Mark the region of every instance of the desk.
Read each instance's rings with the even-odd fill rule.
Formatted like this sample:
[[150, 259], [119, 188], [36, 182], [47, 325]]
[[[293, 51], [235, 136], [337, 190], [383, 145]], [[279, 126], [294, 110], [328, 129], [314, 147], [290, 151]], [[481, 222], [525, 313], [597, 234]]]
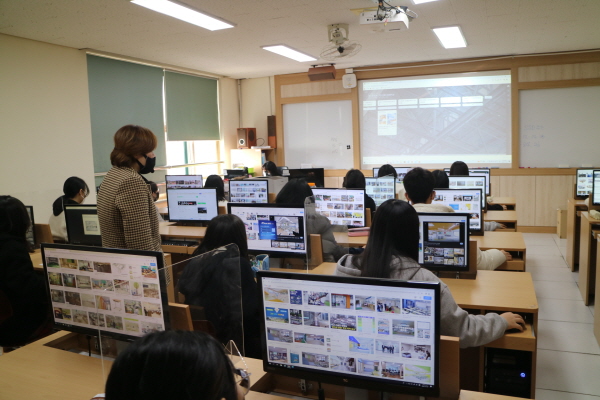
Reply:
[[349, 247], [364, 247], [367, 242], [368, 236], [348, 236], [346, 232], [333, 232], [336, 241], [339, 245]]
[[[600, 312], [594, 312], [594, 323], [593, 328], [594, 334], [598, 343], [600, 344]], [[595, 245], [597, 249], [597, 254], [600, 247], [600, 235], [596, 235]], [[595, 283], [596, 287], [600, 288], [600, 273], [596, 273], [596, 279]], [[600, 257], [596, 257], [596, 272], [600, 271]]]
[[526, 245], [522, 233], [518, 232], [486, 231], [483, 236], [470, 236], [471, 240], [476, 240], [480, 249], [482, 250], [495, 249], [500, 249], [509, 252], [513, 255], [513, 260], [506, 262], [496, 269], [498, 270], [517, 271], [526, 271]]
[[517, 231], [517, 212], [513, 210], [514, 211], [488, 211], [484, 216], [485, 221], [495, 221], [503, 224], [508, 227], [505, 229], [498, 229], [495, 231], [501, 231], [512, 232]]
[[589, 305], [591, 295], [594, 294], [595, 285], [596, 263], [596, 246], [592, 245], [593, 238], [592, 234], [594, 225], [600, 225], [600, 220], [591, 219], [587, 211], [581, 212], [580, 230], [579, 265], [579, 277], [578, 284], [581, 295], [585, 305]]
[[580, 218], [579, 211], [587, 211], [587, 206], [584, 200], [576, 200], [569, 197], [567, 204], [567, 241], [566, 260], [567, 264], [571, 269], [571, 271], [575, 271], [576, 267], [579, 262], [579, 248]]
[[488, 204], [493, 205], [503, 205], [507, 207], [507, 210], [516, 210], [516, 198], [514, 197], [499, 197], [493, 196], [493, 201], [488, 203]]

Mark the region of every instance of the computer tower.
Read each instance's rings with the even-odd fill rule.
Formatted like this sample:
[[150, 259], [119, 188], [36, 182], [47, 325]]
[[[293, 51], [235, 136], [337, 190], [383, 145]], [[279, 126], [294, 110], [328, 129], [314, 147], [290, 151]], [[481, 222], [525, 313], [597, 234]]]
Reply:
[[531, 394], [531, 380], [532, 352], [492, 348], [486, 348], [485, 367], [484, 391], [488, 393], [525, 398], [530, 398]]
[[256, 128], [238, 128], [237, 131], [238, 138], [238, 142], [237, 147], [240, 148], [250, 148], [257, 145]]

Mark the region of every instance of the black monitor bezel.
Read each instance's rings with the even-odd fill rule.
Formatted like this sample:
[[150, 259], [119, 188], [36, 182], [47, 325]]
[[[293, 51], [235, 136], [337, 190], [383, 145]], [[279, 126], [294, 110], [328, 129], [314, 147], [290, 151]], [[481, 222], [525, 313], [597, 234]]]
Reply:
[[[46, 294], [50, 304], [52, 304], [50, 292], [50, 284], [47, 277], [48, 269], [46, 259], [45, 249], [49, 248], [56, 249], [97, 252], [116, 254], [125, 254], [139, 256], [156, 257], [159, 280], [159, 285], [161, 293], [161, 303], [163, 307], [163, 314], [165, 330], [171, 330], [169, 302], [166, 282], [164, 279], [160, 279], [161, 273], [160, 271], [164, 269], [164, 256], [162, 252], [142, 250], [120, 249], [66, 244], [50, 243], [42, 243], [41, 250], [45, 280]], [[102, 335], [123, 341], [132, 342], [141, 338], [143, 336], [135, 336], [123, 334], [102, 330], [101, 327], [93, 328], [89, 328], [66, 324], [56, 322], [53, 315], [53, 325], [57, 329], [98, 337]]]
[[[453, 176], [448, 176], [449, 180], [449, 184], [450, 184], [450, 180], [454, 178], [468, 178], [483, 177], [484, 179], [484, 188], [487, 187], [487, 176], [483, 175], [476, 176], [464, 175], [451, 175]], [[482, 196], [482, 212], [485, 213], [487, 212], [487, 198], [486, 196]], [[451, 189], [450, 186], [449, 189]]]
[[303, 379], [344, 386], [375, 390], [381, 392], [394, 392], [431, 397], [438, 397], [440, 389], [440, 378], [439, 374], [440, 366], [440, 328], [441, 289], [439, 282], [421, 282], [361, 277], [346, 277], [331, 275], [309, 274], [288, 272], [264, 271], [257, 271], [256, 276], [260, 298], [261, 312], [264, 312], [265, 306], [263, 292], [262, 277], [269, 278], [295, 279], [313, 281], [355, 284], [366, 284], [382, 286], [433, 289], [435, 293], [435, 310], [437, 310], [434, 323], [435, 327], [433, 335], [435, 344], [434, 354], [433, 358], [434, 382], [431, 388], [424, 388], [398, 385], [397, 381], [388, 383], [383, 379], [371, 378], [367, 376], [353, 375], [345, 375], [341, 373], [326, 371], [317, 371], [310, 369], [277, 367], [268, 363], [268, 346], [266, 337], [265, 319], [262, 315], [260, 319], [261, 335], [261, 352], [263, 356], [263, 367], [264, 371]]
[[[479, 230], [469, 229], [470, 233], [470, 235], [475, 236], [480, 236], [484, 235], [484, 231], [485, 223], [483, 216], [484, 211], [482, 208], [480, 218], [481, 222]], [[483, 190], [481, 189], [475, 188], [463, 189], [435, 188], [436, 195], [438, 191], [451, 191], [474, 190], [479, 191], [481, 197], [482, 195], [483, 197]]]
[[[194, 223], [207, 222], [211, 220], [218, 215], [218, 203], [217, 188], [208, 188], [204, 187], [202, 188], [190, 188], [168, 189], [166, 190], [167, 198], [168, 216], [168, 220], [172, 222], [187, 222]], [[215, 205], [216, 207], [214, 215], [210, 218], [202, 219], [171, 219], [171, 209], [169, 206], [169, 192], [174, 190], [178, 190], [201, 191], [214, 191], [215, 201]]]
[[[360, 225], [347, 225], [347, 227], [350, 228], [361, 228], [366, 226], [366, 187], [365, 189], [349, 188], [351, 189], [345, 188], [322, 188], [318, 187], [320, 188], [313, 188], [313, 194], [315, 198], [315, 205], [316, 203], [316, 194], [314, 194], [314, 190], [324, 190], [347, 191], [362, 191], [363, 193], [363, 216], [362, 220], [363, 224], [359, 226]], [[334, 225], [332, 221], [330, 220], [330, 224]]]
[[25, 205], [25, 207], [28, 212], [30, 219], [30, 226], [28, 230], [29, 231], [30, 229], [32, 233], [33, 243], [30, 243], [34, 249], [35, 248], [37, 247], [37, 239], [35, 229], [35, 223], [33, 206], [27, 205]]
[[[324, 172], [324, 168], [300, 168], [298, 169], [288, 169], [289, 173], [289, 180], [296, 179], [305, 179], [309, 183], [314, 183], [316, 187], [325, 187]], [[313, 182], [309, 179], [307, 179], [305, 175], [310, 172], [317, 173], [315, 180], [320, 179], [320, 182]]]
[[592, 173], [593, 187], [591, 195], [591, 199], [590, 203], [594, 206], [600, 206], [600, 202], [594, 202], [594, 193], [598, 190], [600, 191], [600, 187], [598, 188], [596, 186], [596, 181], [595, 176], [597, 172], [600, 176], [600, 169], [594, 169]]
[[[265, 198], [267, 204], [269, 201], [268, 197], [269, 191], [269, 180], [267, 179], [257, 179], [253, 178], [251, 179], [244, 179], [228, 180], [228, 190], [229, 198], [228, 202], [239, 204], [239, 202], [233, 201], [232, 202], [231, 195], [231, 185], [232, 183], [241, 182], [251, 181], [252, 182], [266, 182], [267, 186], [267, 197]], [[264, 204], [262, 203], [247, 203], [250, 204]]]
[[[585, 170], [592, 171], [592, 186], [593, 186], [593, 180], [594, 182], [593, 176], [593, 172], [594, 170], [598, 170], [598, 168], [578, 168], [576, 169], [575, 180], [575, 189], [574, 198], [580, 200], [584, 200], [588, 198], [590, 194], [582, 196], [583, 195], [577, 195], [578, 176], [580, 170]], [[593, 187], [592, 187], [592, 191], [593, 191]]]
[[[444, 213], [422, 212], [418, 212], [419, 215], [437, 215], [441, 217], [454, 216], [463, 216], [467, 218], [466, 240], [465, 245], [465, 265], [459, 268], [455, 266], [442, 266], [438, 267], [429, 265], [421, 264], [420, 263], [421, 267], [429, 270], [435, 272], [442, 271], [461, 272], [465, 273], [470, 271], [470, 264], [472, 261], [470, 258], [470, 236], [471, 236], [469, 227], [470, 217], [470, 213]], [[421, 224], [421, 220], [419, 218], [419, 224]], [[420, 250], [424, 253], [424, 248]]]
[[65, 223], [67, 231], [67, 237], [69, 244], [83, 246], [91, 246], [95, 247], [98, 246], [102, 246], [102, 239], [101, 235], [86, 235], [90, 237], [94, 236], [98, 236], [99, 242], [76, 243], [72, 243], [72, 232], [73, 232], [72, 228], [73, 227], [69, 228], [70, 225], [68, 215], [71, 213], [67, 211], [71, 209], [75, 210], [79, 208], [86, 208], [95, 207], [96, 215], [98, 214], [97, 208], [97, 204], [64, 204], [64, 213]]
[[307, 232], [307, 227], [306, 210], [304, 205], [294, 204], [258, 203], [227, 203], [227, 213], [231, 215], [231, 207], [252, 207], [273, 208], [302, 209], [304, 212], [304, 235], [305, 247], [304, 252], [280, 252], [272, 250], [258, 249], [257, 250], [248, 248], [248, 253], [254, 255], [263, 254], [267, 254], [273, 257], [286, 258], [299, 258], [306, 259], [308, 254], [308, 247], [310, 244], [309, 236]]
[[[184, 175], [182, 174], [173, 174], [171, 175], [165, 175], [165, 190], [168, 189], [168, 184], [167, 180], [169, 177], [178, 176], [192, 176], [199, 177], [202, 184], [202, 187], [200, 188], [204, 188], [204, 184], [203, 175], [201, 174]], [[183, 189], [188, 189], [186, 188], [180, 188]], [[170, 189], [174, 189], [176, 188], [172, 188]]]

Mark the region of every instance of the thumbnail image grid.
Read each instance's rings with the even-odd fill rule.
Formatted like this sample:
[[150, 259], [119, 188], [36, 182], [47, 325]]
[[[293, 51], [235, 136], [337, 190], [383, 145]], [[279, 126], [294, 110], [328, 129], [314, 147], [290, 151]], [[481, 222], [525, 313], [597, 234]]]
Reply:
[[262, 183], [246, 181], [242, 181], [240, 182], [230, 182], [230, 201], [238, 203], [268, 203], [268, 195], [267, 188]]
[[244, 223], [249, 244], [249, 248], [255, 250], [259, 249], [301, 253], [306, 250], [304, 231], [304, 221], [303, 217], [297, 216], [261, 214], [261, 213], [254, 211], [236, 210], [232, 212], [240, 218]]
[[332, 194], [315, 194], [315, 208], [318, 213], [328, 218], [333, 225], [358, 226], [364, 226], [364, 198], [353, 194], [347, 194], [335, 193], [338, 191], [331, 190]]
[[374, 201], [377, 207], [387, 200], [395, 198], [395, 183], [393, 179], [387, 179], [368, 179], [366, 183], [366, 192]]

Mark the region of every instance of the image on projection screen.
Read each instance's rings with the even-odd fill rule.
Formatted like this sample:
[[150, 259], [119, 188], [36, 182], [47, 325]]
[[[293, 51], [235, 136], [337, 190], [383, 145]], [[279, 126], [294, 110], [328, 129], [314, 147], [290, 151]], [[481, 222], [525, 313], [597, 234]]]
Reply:
[[388, 163], [394, 165], [411, 164], [450, 164], [458, 159], [470, 164], [479, 164], [489, 166], [508, 166], [511, 162], [511, 79], [509, 70], [492, 72], [456, 74], [403, 78], [391, 78], [360, 81], [359, 95], [361, 122], [361, 146], [362, 168], [376, 167]]

